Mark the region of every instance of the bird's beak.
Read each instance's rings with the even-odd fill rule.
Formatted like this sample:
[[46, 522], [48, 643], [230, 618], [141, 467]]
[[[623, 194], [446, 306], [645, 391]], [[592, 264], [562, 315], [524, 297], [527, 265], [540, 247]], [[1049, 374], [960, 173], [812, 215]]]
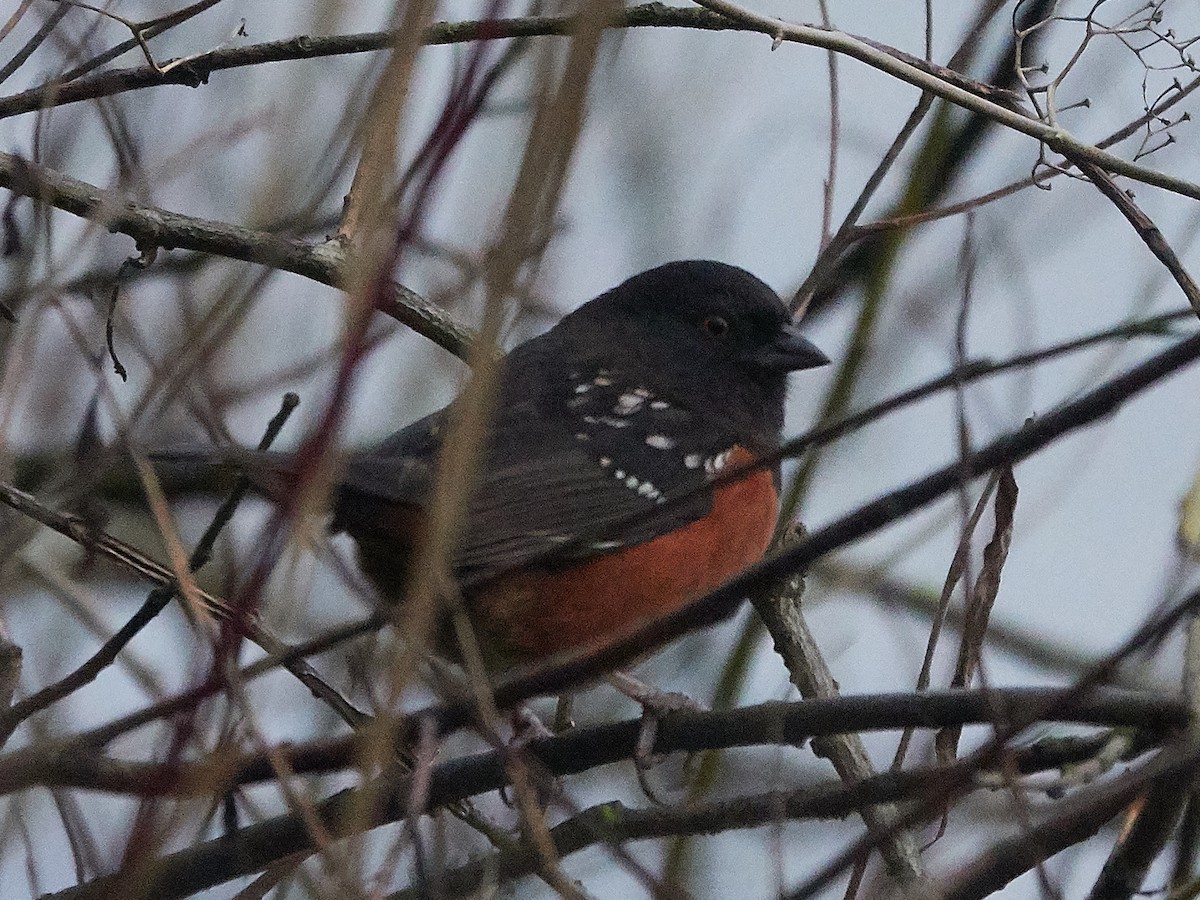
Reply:
[[831, 361], [826, 355], [802, 335], [797, 325], [790, 322], [784, 325], [771, 343], [755, 351], [753, 358], [756, 363], [766, 369], [783, 372], [802, 370], [826, 365]]

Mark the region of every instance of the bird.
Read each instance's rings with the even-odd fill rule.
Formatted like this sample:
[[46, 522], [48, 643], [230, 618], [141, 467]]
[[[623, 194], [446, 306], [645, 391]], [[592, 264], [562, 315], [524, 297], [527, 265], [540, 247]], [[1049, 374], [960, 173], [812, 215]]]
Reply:
[[[789, 373], [826, 365], [830, 359], [801, 334], [783, 302], [767, 284], [742, 268], [705, 259], [670, 262], [637, 274], [574, 310], [546, 332], [515, 347], [500, 363], [495, 403], [452, 567], [472, 623], [491, 659], [528, 663], [610, 642], [645, 621], [672, 612], [731, 578], [766, 553], [779, 514], [779, 463], [705, 490], [719, 474], [771, 454], [780, 444]], [[333, 494], [331, 529], [354, 540], [360, 567], [385, 600], [401, 599], [438, 476], [439, 455], [457, 405], [453, 403], [404, 427], [374, 447], [349, 454]], [[286, 480], [289, 456], [241, 450], [230, 458], [256, 482]]]

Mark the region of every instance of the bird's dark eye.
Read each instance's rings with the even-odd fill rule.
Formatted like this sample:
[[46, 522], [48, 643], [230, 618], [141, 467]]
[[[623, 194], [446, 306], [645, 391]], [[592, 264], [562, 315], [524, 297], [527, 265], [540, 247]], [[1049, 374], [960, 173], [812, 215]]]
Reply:
[[706, 333], [715, 338], [722, 338], [728, 334], [730, 326], [726, 319], [719, 316], [708, 316], [703, 321], [702, 326]]

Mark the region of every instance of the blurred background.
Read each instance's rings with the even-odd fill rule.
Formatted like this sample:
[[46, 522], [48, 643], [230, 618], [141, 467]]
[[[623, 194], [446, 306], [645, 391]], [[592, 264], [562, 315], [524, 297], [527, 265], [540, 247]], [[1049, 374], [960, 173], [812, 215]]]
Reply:
[[[836, 59], [837, 115], [831, 118], [830, 61], [825, 51], [742, 31], [640, 26], [606, 31], [587, 89], [587, 108], [545, 244], [531, 253], [505, 325], [506, 347], [543, 330], [574, 307], [632, 274], [670, 259], [711, 258], [746, 267], [791, 300], [919, 101], [918, 89], [845, 56]], [[253, 446], [288, 390], [302, 399], [275, 446], [296, 447], [322, 419], [337, 375], [347, 311], [342, 292], [300, 276], [215, 255], [163, 249], [144, 271], [121, 271], [111, 343], [129, 378], [114, 375], [105, 339], [114, 283], [135, 242], [87, 220], [5, 193], [1, 298], [16, 318], [1, 324], [0, 469], [51, 506], [86, 504], [114, 535], [165, 558], [136, 481], [103, 464], [130, 447]], [[1189, 307], [1177, 286], [1108, 199], [1074, 173], [1028, 184], [1062, 161], [1027, 137], [936, 100], [903, 147], [859, 223], [938, 209], [1025, 181], [1004, 198], [854, 244], [818, 283], [803, 325], [835, 365], [793, 377], [786, 432], [792, 436], [942, 375], [963, 359], [1002, 360]], [[5, 115], [4, 99], [36, 87], [129, 38], [127, 25], [164, 14], [164, 4], [123, 0], [102, 6], [12, 1], [1, 46], [0, 149], [146, 205], [316, 242], [334, 235], [357, 161], [360, 124], [386, 55], [367, 51], [214, 70], [201, 86], [150, 86], [37, 112]], [[1180, 539], [1181, 504], [1200, 473], [1200, 370], [1188, 369], [1018, 466], [1016, 522], [982, 667], [988, 685], [1066, 684], [1195, 580]], [[1032, 112], [1014, 68], [1014, 24], [1044, 23], [1020, 41], [1029, 84], [1056, 87], [1034, 98], [1077, 138], [1099, 142], [1165, 101], [1179, 101], [1111, 149], [1147, 167], [1200, 182], [1192, 97], [1176, 97], [1195, 77], [1188, 42], [1200, 33], [1200, 9], [1186, 2], [812, 2], [755, 4], [754, 12], [858, 34], [934, 61], [1009, 90]], [[560, 72], [570, 39], [545, 37], [425, 47], [419, 52], [399, 137], [400, 173], [421, 153], [456, 90], [493, 76], [482, 104], [431, 185], [394, 278], [470, 325], [480, 322], [483, 270], [525, 152], [537, 96]], [[957, 458], [965, 438], [976, 447], [1092, 387], [1196, 328], [1186, 316], [908, 404], [784, 469], [802, 477], [797, 514], [812, 530]], [[929, 616], [960, 540], [964, 499], [952, 496], [824, 560], [809, 574], [804, 608], [835, 676], [846, 694], [913, 689], [929, 632]], [[67, 674], [134, 613], [148, 587], [12, 513], [4, 517], [0, 620], [24, 655], [18, 698]], [[110, 794], [33, 789], [5, 796], [0, 829], [0, 896], [37, 895], [116, 868], [129, 839], [139, 802]], [[811, 875], [862, 831], [854, 817], [625, 845], [629, 855], [700, 897], [771, 896]], [[196, 683], [208, 669], [212, 643], [172, 604], [92, 684], [22, 723], [6, 752], [96, 726]], [[378, 314], [336, 442], [362, 448], [448, 401], [466, 381], [467, 366], [424, 336]], [[384, 0], [221, 1], [148, 42], [156, 61], [282, 39], [386, 30], [399, 12]], [[748, 607], [723, 625], [679, 640], [638, 668], [639, 677], [707, 703], [747, 704], [797, 695]], [[276, 566], [261, 604], [265, 622], [292, 643], [369, 614], [348, 544], [302, 530]], [[649, 774], [661, 797], [730, 796], [831, 778], [829, 764], [804, 747], [726, 751], [716, 763], [672, 759]], [[1020, 830], [1020, 805], [1000, 790], [977, 794], [950, 811], [947, 834], [923, 853], [931, 874], [949, 874], [999, 837]], [[346, 731], [293, 677], [279, 671], [252, 683], [253, 726], [266, 741], [301, 741]], [[240, 508], [200, 583], [226, 595], [253, 569], [272, 510], [254, 499]], [[1189, 198], [1121, 179], [1186, 264], [1196, 267], [1199, 208]], [[640, 896], [646, 886], [601, 846], [565, 858], [564, 869], [592, 897]], [[317, 669], [363, 708], [370, 708], [378, 649], [370, 638], [318, 657]], [[1116, 834], [1108, 829], [1048, 862], [1045, 873], [1066, 897], [1086, 894]], [[647, 805], [628, 763], [566, 779], [563, 788], [579, 807], [610, 799]], [[1175, 693], [1181, 672], [1179, 643], [1123, 667], [1122, 683]], [[221, 497], [216, 486], [169, 492], [185, 548], [200, 536]], [[173, 807], [167, 850], [220, 834], [221, 820], [201, 802]], [[446, 21], [572, 12], [568, 7], [441, 2], [432, 15]], [[162, 724], [129, 733], [109, 749], [123, 759], [163, 759], [171, 730]], [[632, 716], [637, 708], [607, 688], [594, 688], [575, 709], [581, 724]], [[322, 896], [336, 881], [312, 861], [275, 896]], [[276, 784], [245, 791], [243, 822], [287, 808]], [[387, 826], [358, 841], [371, 878], [401, 826]], [[447, 862], [463, 862], [484, 843], [452, 822]], [[896, 732], [865, 736], [877, 768], [890, 766]], [[203, 751], [235, 710], [207, 715], [191, 749]], [[957, 634], [939, 652], [932, 684], [946, 685], [957, 649]], [[354, 781], [346, 774], [298, 782], [316, 798]], [[1003, 890], [1004, 897], [1040, 896], [1039, 877], [1028, 873]], [[379, 883], [386, 893], [411, 881], [407, 854]], [[509, 827], [517, 816], [492, 794], [479, 807]], [[553, 894], [529, 877], [505, 888], [518, 897]], [[909, 763], [930, 762], [930, 741], [918, 734]], [[1173, 863], [1166, 854], [1146, 885], [1164, 885]], [[971, 571], [990, 532], [990, 512], [974, 540]], [[42, 28], [49, 33], [20, 66], [12, 62]], [[145, 66], [136, 47], [106, 67]], [[232, 897], [246, 879], [201, 895]], [[1070, 732], [1048, 726], [1023, 740]]]

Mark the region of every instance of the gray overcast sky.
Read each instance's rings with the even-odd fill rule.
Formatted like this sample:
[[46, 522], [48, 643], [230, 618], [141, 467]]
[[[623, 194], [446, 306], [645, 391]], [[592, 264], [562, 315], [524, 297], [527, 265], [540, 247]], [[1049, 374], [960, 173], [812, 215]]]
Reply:
[[[536, 290], [547, 309], [560, 314], [638, 270], [672, 258], [709, 257], [745, 266], [786, 295], [802, 281], [818, 250], [829, 133], [826, 57], [816, 49], [785, 44], [773, 53], [765, 36], [652, 29], [609, 35], [553, 243]], [[1200, 467], [1200, 370], [1194, 368], [1138, 398], [1110, 420], [1062, 441], [1018, 468], [1017, 527], [994, 618], [1059, 644], [1098, 653], [1114, 647], [1153, 609], [1175, 577], [1178, 505]], [[216, 73], [202, 89], [162, 88], [129, 98], [147, 171], [156, 175], [152, 202], [196, 215], [249, 224], [296, 206], [329, 170], [321, 156], [345, 103], [379, 60], [365, 56]], [[967, 332], [970, 355], [1000, 358], [1106, 328], [1128, 317], [1182, 308], [1185, 300], [1113, 207], [1087, 183], [1059, 178], [1050, 191], [1027, 190], [978, 211], [971, 228], [978, 259]], [[967, 219], [960, 217], [923, 227], [906, 242], [882, 315], [886, 346], [873, 360], [855, 405], [866, 404], [943, 373], [953, 361], [954, 321], [964, 293], [958, 265]], [[812, 528], [953, 459], [957, 451], [953, 397], [945, 395], [894, 415], [843, 442], [824, 461], [804, 511]], [[912, 684], [923, 651], [924, 624], [864, 597], [832, 592], [814, 580], [812, 619], [845, 692], [896, 690]], [[425, 236], [472, 253], [487, 245], [519, 160], [525, 120], [500, 114], [473, 129], [438, 195]], [[345, 441], [371, 441], [446, 401], [463, 368], [424, 340], [387, 323], [390, 333], [364, 367]], [[329, 346], [342, 315], [334, 293], [295, 276], [277, 276], [226, 351], [230, 385]], [[970, 388], [966, 406], [975, 443], [1014, 427], [1163, 346], [1156, 338], [1107, 347]], [[849, 59], [839, 61], [842, 129], [833, 221], [839, 220], [918, 98], [915, 89]], [[228, 2], [155, 45], [164, 58], [223, 44], [243, 17], [250, 40], [379, 27], [387, 3]], [[1092, 45], [1060, 92], [1061, 107], [1088, 98], [1091, 107], [1063, 112], [1062, 124], [1080, 137], [1097, 140], [1140, 114], [1143, 67], [1112, 40]], [[857, 566], [887, 561], [894, 576], [926, 588], [939, 588], [953, 551], [957, 506], [951, 499], [839, 556]], [[68, 446], [87, 396], [54, 384], [13, 385], [0, 401], [9, 447]], [[705, 845], [712, 897], [768, 895], [777, 881], [773, 865], [747, 866], [742, 854], [768, 852], [769, 834], [723, 836]], [[923, 3], [833, 0], [829, 7], [837, 27], [921, 54]], [[706, 696], [739, 618], [710, 636], [685, 640], [647, 668], [667, 686]], [[1039, 148], [1028, 137], [996, 135], [951, 188], [951, 201], [983, 193], [1031, 172]], [[114, 164], [94, 110], [72, 112], [73, 144], [49, 151], [46, 162], [88, 181], [111, 184]], [[1196, 204], [1137, 184], [1134, 193], [1193, 271], [1198, 264]], [[459, 49], [437, 46], [424, 51], [410, 119], [419, 135], [437, 113]], [[858, 829], [849, 823], [788, 826], [786, 874], [794, 880]], [[125, 314], [149, 335], [172, 327], [164, 312], [173, 303], [148, 281], [126, 299]], [[1182, 124], [1173, 144], [1142, 163], [1200, 181], [1195, 127]], [[832, 372], [795, 378], [787, 430], [797, 434], [812, 424]], [[935, 58], [946, 61], [960, 39], [973, 3], [936, 2]], [[1099, 841], [1051, 865], [1073, 897], [1088, 883], [1108, 846]], [[272, 391], [230, 411], [234, 438], [251, 444], [279, 400]], [[597, 878], [607, 859], [597, 851], [570, 862], [598, 896], [624, 897], [634, 884], [625, 875]], [[836, 360], [846, 349], [853, 310], [841, 308], [812, 326], [810, 336]], [[1040, 683], [1063, 678], [995, 653], [986, 670], [994, 684]], [[784, 669], [764, 648], [747, 701], [787, 696]], [[50, 365], [67, 337], [61, 325], [47, 318], [36, 335], [20, 331], [22, 347]], [[436, 294], [447, 282], [444, 270], [419, 259], [401, 274], [415, 290]], [[131, 251], [127, 239], [94, 240], [81, 265], [115, 264]], [[0, 121], [4, 149], [29, 153], [34, 118]], [[1063, 25], [1044, 49], [1052, 67], [1064, 63], [1078, 35]], [[817, 4], [775, 3], [754, 8], [803, 22], [818, 19]], [[1200, 14], [1180, 1], [1166, 7], [1179, 34], [1200, 33]], [[37, 603], [2, 611], [15, 636], [37, 626]], [[941, 872], [967, 851], [961, 838], [928, 851], [931, 868]], [[297, 423], [318, 414], [323, 376], [291, 385], [308, 393]], [[58, 886], [71, 865], [65, 851], [43, 859], [45, 883]], [[23, 883], [23, 859], [10, 852], [0, 861], [0, 885]], [[806, 752], [789, 755], [779, 771], [827, 774]], [[25, 685], [44, 683], [64, 662], [34, 658]], [[611, 778], [578, 788], [583, 804], [617, 793]], [[128, 387], [112, 383], [121, 401], [132, 406], [147, 374], [135, 371]], [[879, 195], [887, 202], [909, 174], [909, 153]], [[1037, 881], [1029, 876], [1011, 885], [1004, 897], [1038, 897]], [[894, 734], [869, 739], [881, 767], [891, 759]], [[447, 3], [437, 18], [477, 16], [477, 4]], [[137, 19], [160, 4], [121, 3], [120, 13]], [[267, 710], [268, 726], [286, 735], [295, 721]], [[518, 324], [523, 336], [550, 321], [544, 312]], [[1155, 97], [1174, 74], [1152, 73], [1148, 90]], [[63, 248], [80, 227], [60, 213]], [[248, 515], [239, 532], [253, 536], [260, 512]], [[55, 396], [75, 413], [48, 417]], [[223, 132], [194, 155], [188, 151], [203, 135]], [[1154, 674], [1166, 685], [1178, 676], [1170, 664]], [[775, 754], [747, 754], [746, 759], [776, 765]], [[34, 83], [45, 73], [32, 67], [20, 76]], [[278, 697], [296, 697], [295, 688], [277, 685]]]

